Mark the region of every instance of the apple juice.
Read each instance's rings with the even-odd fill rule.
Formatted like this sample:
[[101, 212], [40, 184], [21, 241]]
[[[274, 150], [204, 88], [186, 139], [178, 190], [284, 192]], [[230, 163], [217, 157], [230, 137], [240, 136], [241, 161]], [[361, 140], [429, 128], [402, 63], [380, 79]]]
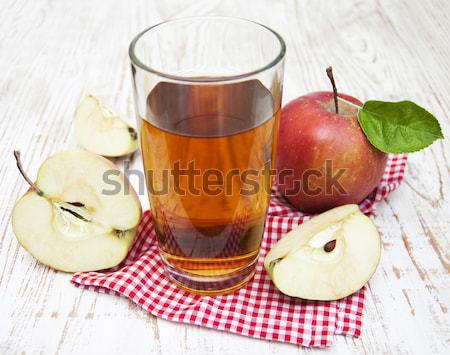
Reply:
[[[229, 285], [238, 285], [252, 276], [264, 229], [264, 224], [269, 201], [274, 163], [279, 111], [274, 109], [275, 105], [270, 92], [257, 79], [242, 82], [223, 84], [194, 83], [185, 84], [161, 82], [154, 87], [147, 97], [146, 117], [140, 119], [140, 138], [147, 184], [156, 233], [161, 254], [171, 277], [177, 283], [201, 293], [202, 287], [208, 295], [215, 289], [223, 291]], [[211, 283], [201, 286], [195, 284], [195, 277], [211, 277]]]

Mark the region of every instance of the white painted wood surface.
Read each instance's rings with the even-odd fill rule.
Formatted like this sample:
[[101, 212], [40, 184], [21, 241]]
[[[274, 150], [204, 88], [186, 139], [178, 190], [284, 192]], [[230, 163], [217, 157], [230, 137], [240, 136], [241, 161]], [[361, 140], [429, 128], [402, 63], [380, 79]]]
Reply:
[[[13, 235], [9, 220], [14, 202], [27, 188], [15, 168], [11, 149], [20, 149], [24, 156], [24, 165], [33, 177], [41, 163], [49, 154], [75, 145], [71, 125], [73, 110], [86, 93], [103, 94], [133, 120], [133, 109], [127, 47], [132, 36], [147, 26], [171, 17], [210, 14], [231, 15], [253, 19], [273, 27], [285, 38], [288, 48], [286, 67], [284, 102], [304, 93], [329, 87], [323, 68], [333, 64], [339, 89], [360, 98], [396, 99], [409, 98], [425, 106], [439, 117], [446, 137], [450, 135], [450, 123], [448, 118], [450, 90], [448, 70], [450, 66], [450, 4], [449, 0], [310, 1], [296, 0], [176, 1], [101, 1], [97, 0], [57, 1], [0, 0], [0, 177], [1, 187], [0, 214], [0, 354], [7, 354], [70, 354], [292, 354], [317, 351], [296, 346], [257, 340], [215, 331], [163, 321], [147, 314], [125, 299], [77, 289], [69, 283], [70, 275], [54, 271], [38, 263], [19, 246]], [[337, 336], [334, 345], [323, 352], [345, 354], [373, 353], [414, 354], [445, 354], [450, 350], [450, 322], [448, 312], [450, 304], [449, 270], [450, 230], [450, 150], [447, 141], [440, 141], [424, 151], [410, 156], [405, 183], [379, 207], [375, 219], [383, 237], [383, 254], [380, 266], [368, 288], [362, 336], [358, 339]]]

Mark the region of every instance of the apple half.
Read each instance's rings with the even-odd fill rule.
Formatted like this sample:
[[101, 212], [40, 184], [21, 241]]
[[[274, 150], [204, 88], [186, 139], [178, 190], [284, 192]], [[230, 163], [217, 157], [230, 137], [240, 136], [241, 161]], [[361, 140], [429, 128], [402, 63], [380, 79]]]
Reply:
[[[32, 188], [16, 202], [12, 215], [12, 227], [18, 241], [28, 252], [41, 262], [55, 269], [70, 272], [99, 270], [112, 267], [120, 263], [126, 256], [134, 241], [137, 228], [142, 214], [140, 202], [135, 192], [114, 165], [107, 159], [89, 152], [79, 150], [60, 152], [47, 159], [41, 166], [35, 184], [31, 183]], [[19, 168], [20, 160], [15, 153]]]
[[371, 277], [375, 271], [379, 262], [381, 254], [381, 240], [378, 232], [372, 221], [360, 211], [357, 205], [351, 204], [335, 208], [312, 218], [287, 234], [272, 248], [265, 258], [264, 265], [276, 287], [284, 294], [305, 299], [326, 301], [340, 299], [349, 295], [360, 289]]
[[74, 122], [74, 127], [76, 139], [79, 145], [83, 148], [89, 151], [103, 156], [112, 157], [117, 157], [129, 154], [137, 150], [138, 146], [138, 135], [136, 129], [128, 124], [122, 117], [113, 113], [101, 100], [96, 97], [90, 95], [82, 100], [75, 113]]

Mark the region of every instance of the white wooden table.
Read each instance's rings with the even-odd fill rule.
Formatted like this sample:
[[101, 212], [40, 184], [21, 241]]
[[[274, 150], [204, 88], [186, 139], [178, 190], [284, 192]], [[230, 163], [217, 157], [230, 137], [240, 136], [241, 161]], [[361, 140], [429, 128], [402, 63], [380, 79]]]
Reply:
[[[239, 16], [256, 20], [276, 29], [286, 40], [288, 49], [285, 79], [285, 102], [299, 95], [320, 89], [329, 89], [324, 69], [329, 64], [333, 65], [339, 89], [362, 99], [411, 99], [425, 106], [439, 118], [446, 136], [450, 135], [448, 113], [450, 109], [450, 4], [449, 0], [309, 1], [243, 1], [147, 1], [55, 1], [0, 0], [0, 185], [0, 353], [122, 354], [292, 354], [319, 351], [290, 345], [254, 340], [231, 334], [168, 322], [149, 315], [125, 299], [77, 289], [69, 283], [70, 275], [52, 270], [39, 264], [19, 246], [13, 235], [9, 219], [14, 202], [28, 188], [17, 172], [12, 154], [13, 148], [22, 150], [25, 168], [34, 176], [41, 162], [50, 154], [75, 145], [71, 125], [74, 108], [86, 93], [102, 94], [132, 118], [133, 108], [127, 48], [131, 37], [144, 28], [170, 17], [212, 14]], [[410, 156], [405, 183], [379, 206], [375, 220], [383, 237], [383, 254], [380, 266], [368, 287], [362, 335], [359, 339], [337, 336], [332, 347], [323, 351], [343, 354], [382, 353], [448, 354], [450, 350], [449, 288], [450, 222], [450, 150], [447, 141], [440, 141], [424, 151]]]

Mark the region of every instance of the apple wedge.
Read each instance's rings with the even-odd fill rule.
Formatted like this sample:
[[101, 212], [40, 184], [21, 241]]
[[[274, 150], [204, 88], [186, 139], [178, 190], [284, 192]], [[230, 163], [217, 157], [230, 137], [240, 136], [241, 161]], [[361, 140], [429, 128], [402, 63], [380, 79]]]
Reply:
[[106, 159], [92, 153], [80, 150], [60, 152], [47, 159], [41, 166], [35, 183], [31, 182], [22, 169], [19, 152], [15, 152], [19, 169], [31, 186], [30, 190], [16, 202], [12, 215], [12, 227], [18, 241], [28, 252], [41, 262], [55, 269], [70, 272], [99, 270], [112, 267], [120, 263], [126, 256], [134, 241], [136, 232], [142, 213], [139, 199], [134, 191], [114, 165]]
[[109, 108], [96, 97], [91, 95], [83, 99], [75, 112], [74, 123], [75, 136], [78, 143], [81, 147], [89, 151], [103, 156], [112, 157], [116, 157], [129, 154], [137, 150], [138, 146], [138, 137], [136, 129], [132, 127], [124, 121], [122, 117], [111, 112]]
[[375, 271], [379, 262], [381, 254], [381, 240], [378, 232], [372, 221], [360, 211], [357, 205], [345, 205], [330, 210], [313, 218], [287, 234], [272, 248], [265, 258], [264, 265], [276, 287], [284, 294], [305, 299], [326, 301], [339, 299], [348, 296], [362, 287], [371, 277]]

